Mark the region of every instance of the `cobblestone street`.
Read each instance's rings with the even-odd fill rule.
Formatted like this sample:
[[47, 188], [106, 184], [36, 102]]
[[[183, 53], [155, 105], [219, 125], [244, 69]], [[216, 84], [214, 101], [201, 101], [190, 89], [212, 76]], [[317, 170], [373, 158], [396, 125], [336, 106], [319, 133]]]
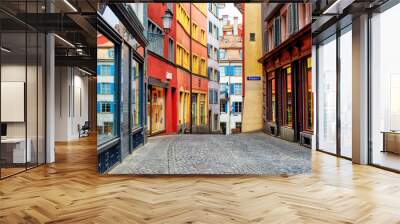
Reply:
[[137, 149], [122, 162], [109, 172], [111, 174], [270, 174], [274, 175], [281, 174], [293, 174], [306, 173], [311, 171], [311, 150], [300, 145], [275, 138], [262, 133], [256, 133], [254, 134], [245, 134], [225, 136], [226, 135], [176, 135], [151, 137], [146, 145]]

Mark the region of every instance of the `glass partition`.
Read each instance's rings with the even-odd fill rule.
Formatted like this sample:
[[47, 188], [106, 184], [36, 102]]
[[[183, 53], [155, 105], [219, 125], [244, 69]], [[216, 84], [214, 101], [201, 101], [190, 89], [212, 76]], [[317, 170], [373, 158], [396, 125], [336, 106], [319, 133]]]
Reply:
[[337, 134], [336, 109], [336, 98], [337, 94], [336, 85], [337, 80], [336, 65], [336, 36], [332, 36], [332, 37], [321, 43], [318, 48], [318, 97], [318, 105], [317, 103], [318, 111], [318, 149], [327, 152], [336, 154], [337, 144], [336, 138]]
[[339, 40], [340, 40], [340, 123], [340, 139], [341, 145], [340, 149], [341, 155], [348, 158], [352, 158], [352, 38], [351, 26], [343, 30]]
[[43, 4], [43, 1], [28, 2], [24, 1], [1, 1], [0, 8], [12, 14], [10, 14], [0, 11], [0, 82], [1, 80], [0, 91], [1, 102], [0, 109], [1, 133], [0, 156], [0, 177], [3, 178], [36, 166], [45, 163], [45, 69], [44, 67], [46, 55], [45, 48], [46, 41], [45, 35], [12, 16], [13, 13], [22, 16], [26, 13], [41, 13], [43, 9], [38, 6]]

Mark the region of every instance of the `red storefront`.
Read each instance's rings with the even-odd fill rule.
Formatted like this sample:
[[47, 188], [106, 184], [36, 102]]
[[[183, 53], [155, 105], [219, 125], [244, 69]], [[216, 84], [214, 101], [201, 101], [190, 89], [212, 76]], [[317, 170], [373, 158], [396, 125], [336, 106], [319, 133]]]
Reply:
[[[268, 50], [258, 62], [263, 63], [265, 79], [264, 87], [265, 103], [264, 109], [265, 119], [265, 131], [268, 133], [290, 141], [298, 141], [304, 145], [311, 146], [314, 126], [314, 96], [312, 84], [311, 57], [312, 39], [311, 34], [310, 5], [302, 4], [290, 3], [292, 4], [285, 4], [275, 11], [275, 14], [269, 16], [264, 28], [265, 39], [270, 40], [265, 47]], [[276, 36], [277, 30], [280, 35]], [[287, 21], [294, 21], [292, 24]], [[293, 10], [297, 12], [292, 14]], [[296, 19], [292, 18], [297, 15]]]
[[147, 65], [148, 87], [147, 110], [148, 135], [153, 135], [163, 133], [169, 134], [177, 132], [177, 114], [177, 102], [178, 98], [177, 89], [177, 77], [175, 61], [175, 46], [176, 24], [176, 18], [174, 15], [170, 31], [167, 33], [164, 32], [163, 25], [161, 17], [168, 8], [175, 14], [174, 10], [175, 10], [174, 4], [170, 3], [150, 3], [148, 6], [148, 37], [150, 44], [148, 48]]

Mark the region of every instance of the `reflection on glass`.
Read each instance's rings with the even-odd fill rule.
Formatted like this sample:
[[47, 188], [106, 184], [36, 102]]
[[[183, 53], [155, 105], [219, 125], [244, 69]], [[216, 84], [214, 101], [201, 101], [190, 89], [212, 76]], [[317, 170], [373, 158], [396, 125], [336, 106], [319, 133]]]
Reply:
[[372, 123], [371, 127], [372, 137], [372, 163], [400, 171], [400, 103], [399, 99], [400, 93], [400, 72], [398, 52], [400, 52], [400, 46], [398, 41], [400, 38], [400, 32], [393, 27], [398, 27], [398, 21], [400, 21], [400, 4], [398, 4], [380, 14], [374, 15], [371, 20], [372, 32], [372, 56], [371, 99], [371, 119]]
[[97, 139], [98, 145], [108, 141], [113, 138], [117, 137], [117, 130], [116, 121], [117, 117], [115, 113], [117, 112], [116, 107], [116, 101], [118, 100], [116, 97], [115, 68], [115, 47], [113, 43], [102, 34], [98, 33], [97, 38], [97, 80], [98, 84], [97, 91], [97, 126], [98, 132]]
[[26, 38], [26, 33], [21, 33], [3, 32], [1, 35], [1, 47], [8, 50], [1, 50], [1, 95], [1, 144], [0, 148], [1, 152], [1, 176], [2, 178], [25, 170], [26, 163], [32, 162], [32, 138], [27, 138], [25, 112], [26, 107], [25, 102], [26, 80], [27, 70], [31, 70], [33, 66], [28, 66], [26, 61], [27, 53], [31, 56], [32, 51], [27, 51]]
[[340, 110], [341, 132], [341, 145], [340, 149], [341, 151], [341, 155], [350, 158], [352, 157], [352, 34], [350, 29], [348, 32], [342, 34], [340, 38], [340, 70], [341, 68], [340, 77]]
[[318, 87], [319, 98], [318, 109], [318, 120], [319, 120], [318, 124], [319, 128], [318, 139], [319, 149], [332, 153], [336, 153], [336, 92], [336, 42], [335, 35], [328, 40], [320, 45], [318, 49], [318, 77], [319, 82]]
[[284, 70], [286, 70], [286, 114], [285, 125], [292, 127], [292, 113], [293, 109], [292, 102], [292, 81], [291, 66]]
[[139, 92], [140, 88], [139, 84], [139, 63], [133, 59], [132, 58], [131, 67], [131, 73], [132, 71], [131, 80], [131, 123], [132, 129], [135, 129], [140, 127], [139, 106]]
[[306, 130], [307, 130], [312, 132], [314, 123], [313, 122], [314, 114], [313, 107], [314, 99], [312, 83], [312, 70], [311, 57], [307, 59], [306, 74], [306, 79], [305, 81], [306, 87]]

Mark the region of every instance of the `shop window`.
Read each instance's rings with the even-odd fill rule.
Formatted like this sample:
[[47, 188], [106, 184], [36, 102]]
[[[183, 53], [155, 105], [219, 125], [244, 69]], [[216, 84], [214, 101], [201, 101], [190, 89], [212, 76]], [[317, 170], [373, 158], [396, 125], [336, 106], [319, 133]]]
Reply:
[[293, 100], [292, 78], [291, 67], [287, 67], [289, 68], [284, 69], [284, 73], [283, 73], [285, 77], [284, 76], [285, 86], [285, 102], [284, 115], [285, 113], [284, 125], [291, 127], [292, 127], [293, 107], [292, 100]]
[[268, 84], [267, 91], [268, 91], [267, 95], [268, 99], [267, 104], [268, 104], [267, 111], [268, 109], [267, 116], [268, 121], [276, 122], [276, 93], [275, 78], [273, 78], [268, 80]]
[[141, 127], [140, 106], [140, 93], [141, 91], [140, 72], [141, 71], [140, 66], [141, 66], [136, 60], [132, 59], [131, 66], [131, 73], [132, 71], [131, 78], [131, 125], [132, 129], [135, 129]]
[[156, 87], [152, 86], [150, 89], [150, 93], [149, 93], [151, 97], [149, 99], [150, 108], [149, 114], [150, 112], [150, 119], [149, 123], [151, 124], [150, 131], [151, 134], [161, 133], [159, 132], [165, 131], [165, 89], [160, 87]]
[[200, 103], [199, 107], [200, 113], [200, 123], [201, 125], [205, 125], [206, 123], [206, 114], [207, 110], [206, 112], [205, 94], [200, 94]]
[[310, 57], [306, 59], [305, 64], [305, 105], [305, 129], [308, 131], [313, 132], [314, 120], [313, 122], [314, 115], [314, 111], [313, 107], [314, 103], [314, 96], [312, 82], [312, 62], [311, 57]]

